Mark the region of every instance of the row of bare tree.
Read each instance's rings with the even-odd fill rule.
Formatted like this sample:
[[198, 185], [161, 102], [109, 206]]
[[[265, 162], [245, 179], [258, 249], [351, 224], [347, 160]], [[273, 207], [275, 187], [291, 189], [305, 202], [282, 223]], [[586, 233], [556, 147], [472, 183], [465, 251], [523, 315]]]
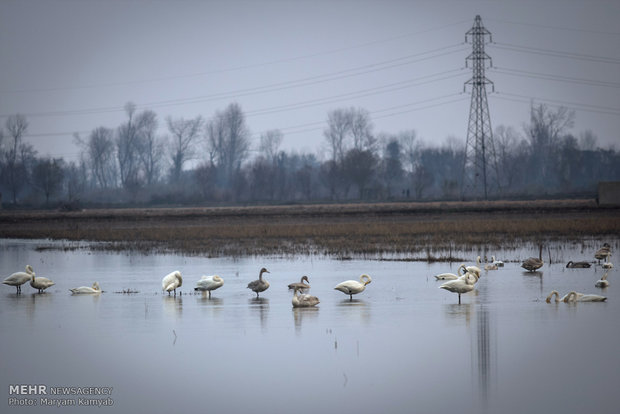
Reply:
[[[375, 133], [369, 112], [361, 108], [341, 108], [329, 112], [323, 133], [326, 156], [322, 159], [316, 155], [281, 151], [284, 135], [278, 130], [266, 131], [255, 146], [256, 155], [251, 158], [251, 135], [240, 106], [234, 102], [208, 119], [199, 116], [191, 119], [166, 117], [165, 123], [166, 134], [160, 135], [158, 116], [151, 110], [138, 111], [133, 103], [125, 105], [126, 120], [115, 128], [97, 127], [86, 137], [74, 136], [82, 154], [79, 162], [67, 162], [60, 158], [38, 157], [32, 145], [23, 142], [29, 126], [23, 115], [11, 115], [0, 130], [0, 191], [5, 194], [5, 205], [56, 205], [137, 203], [144, 204], [286, 202], [331, 200], [458, 199], [469, 196], [462, 191], [464, 143], [452, 137], [440, 146], [427, 145], [411, 130], [397, 134]], [[495, 131], [494, 145], [499, 173], [499, 188], [492, 189], [492, 197], [535, 197], [555, 195], [592, 195], [598, 181], [620, 179], [620, 155], [613, 149], [597, 149], [595, 134], [586, 131], [577, 137], [571, 134], [575, 114], [563, 107], [554, 111], [543, 105], [532, 105], [530, 122], [520, 131], [512, 127], [499, 126]]]

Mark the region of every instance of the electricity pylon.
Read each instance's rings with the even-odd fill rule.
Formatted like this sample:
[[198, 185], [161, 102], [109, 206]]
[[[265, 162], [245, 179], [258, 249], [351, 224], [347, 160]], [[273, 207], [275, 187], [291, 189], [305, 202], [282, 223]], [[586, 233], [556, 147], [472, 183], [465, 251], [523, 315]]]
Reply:
[[485, 69], [488, 61], [491, 68], [492, 64], [491, 58], [486, 53], [484, 49], [485, 44], [492, 41], [491, 34], [483, 25], [481, 17], [477, 14], [472, 28], [466, 32], [465, 41], [472, 44], [472, 52], [466, 59], [466, 67], [471, 62], [473, 76], [464, 85], [464, 89], [471, 86], [471, 97], [470, 112], [465, 150], [465, 157], [463, 165], [463, 178], [461, 190], [462, 198], [479, 198], [483, 196], [486, 201], [490, 190], [499, 190], [499, 178], [487, 98], [487, 85], [491, 85], [493, 91], [495, 86], [485, 75]]

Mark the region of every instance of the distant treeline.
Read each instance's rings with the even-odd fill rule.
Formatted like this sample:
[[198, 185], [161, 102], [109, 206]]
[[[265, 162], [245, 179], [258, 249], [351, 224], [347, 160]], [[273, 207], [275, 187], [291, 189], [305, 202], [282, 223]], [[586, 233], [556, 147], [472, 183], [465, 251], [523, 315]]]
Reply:
[[[463, 186], [465, 143], [451, 137], [442, 145], [424, 143], [413, 129], [396, 134], [375, 133], [369, 112], [360, 108], [341, 108], [329, 112], [323, 133], [324, 149], [320, 154], [281, 151], [284, 135], [277, 129], [262, 134], [258, 143], [253, 143], [241, 107], [235, 102], [206, 120], [201, 116], [191, 119], [165, 117], [166, 134], [158, 135], [159, 121], [156, 113], [150, 110], [137, 111], [136, 106], [129, 102], [125, 107], [127, 119], [115, 128], [97, 127], [86, 137], [74, 136], [81, 153], [78, 163], [60, 158], [39, 157], [33, 146], [23, 141], [28, 129], [28, 120], [20, 114], [9, 116], [0, 132], [0, 190], [4, 207], [22, 208], [40, 207], [73, 209], [88, 206], [232, 204], [322, 202], [328, 201], [453, 200], [480, 198], [480, 193]], [[537, 198], [565, 196], [594, 196], [598, 181], [620, 180], [620, 154], [613, 148], [598, 148], [596, 135], [591, 131], [585, 131], [576, 136], [571, 134], [575, 113], [562, 107], [554, 111], [542, 105], [532, 105], [530, 122], [519, 129], [503, 126], [496, 127], [492, 142], [487, 142], [487, 169], [489, 176], [489, 198]]]

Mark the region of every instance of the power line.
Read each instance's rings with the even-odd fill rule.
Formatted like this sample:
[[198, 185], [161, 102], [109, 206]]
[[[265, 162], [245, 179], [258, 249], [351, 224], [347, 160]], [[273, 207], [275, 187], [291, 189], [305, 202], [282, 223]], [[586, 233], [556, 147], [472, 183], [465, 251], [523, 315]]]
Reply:
[[546, 49], [503, 43], [496, 42], [491, 44], [497, 48], [507, 50], [556, 57], [574, 59], [602, 63], [606, 63], [620, 65], [620, 59], [608, 57], [583, 54], [572, 52], [561, 51]]
[[519, 22], [502, 19], [485, 18], [489, 21], [505, 24], [519, 25], [529, 27], [533, 27], [545, 29], [557, 30], [570, 31], [584, 33], [601, 34], [605, 35], [620, 36], [620, 32], [602, 31], [600, 30], [584, 29], [573, 27], [567, 27], [557, 26], [538, 24], [526, 22]]
[[4, 90], [0, 93], [21, 93], [44, 92], [87, 89], [102, 88], [159, 82], [180, 79], [194, 78], [217, 74], [246, 70], [286, 63], [307, 59], [335, 54], [378, 44], [385, 43], [400, 39], [440, 30], [457, 25], [465, 23], [466, 20], [459, 21], [436, 27], [417, 31], [409, 33], [362, 43], [356, 45], [328, 50], [315, 53], [284, 58], [258, 63], [241, 65], [227, 68], [212, 70], [180, 75], [175, 75], [126, 81], [76, 86], [26, 89]]
[[510, 101], [529, 103], [533, 101], [547, 102], [555, 106], [564, 106], [576, 110], [597, 113], [615, 115], [620, 115], [620, 108], [614, 108], [602, 106], [586, 104], [582, 103], [536, 97], [522, 95], [503, 92], [505, 93], [497, 93], [492, 95], [492, 98]]
[[491, 69], [497, 73], [515, 76], [539, 79], [549, 80], [572, 83], [577, 83], [592, 86], [598, 86], [610, 88], [620, 88], [620, 83], [588, 79], [580, 78], [568, 77], [555, 74], [550, 74], [528, 71], [503, 68], [495, 66]]

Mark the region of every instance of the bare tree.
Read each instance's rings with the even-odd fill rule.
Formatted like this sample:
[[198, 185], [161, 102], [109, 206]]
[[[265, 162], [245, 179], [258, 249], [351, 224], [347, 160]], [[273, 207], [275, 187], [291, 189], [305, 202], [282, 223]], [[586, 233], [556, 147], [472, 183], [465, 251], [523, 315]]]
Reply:
[[74, 135], [76, 142], [83, 148], [84, 154], [94, 182], [97, 187], [104, 189], [116, 186], [117, 178], [117, 171], [114, 152], [113, 130], [103, 127], [98, 127], [91, 132], [87, 141], [82, 140], [78, 134]]
[[31, 145], [23, 143], [23, 137], [27, 131], [29, 125], [25, 117], [19, 113], [8, 117], [5, 123], [8, 136], [8, 143], [6, 151], [4, 153], [4, 164], [5, 170], [3, 174], [3, 178], [11, 191], [13, 203], [17, 204], [17, 196], [21, 189], [28, 179], [28, 163], [33, 159], [36, 152]]
[[370, 118], [370, 114], [366, 109], [360, 108], [351, 108], [348, 110], [350, 119], [350, 131], [353, 141], [353, 148], [360, 150], [368, 150], [374, 154], [376, 151], [377, 141], [372, 132], [373, 128], [372, 122]]
[[36, 164], [33, 170], [33, 184], [37, 187], [44, 193], [46, 202], [45, 201], [46, 206], [49, 206], [49, 199], [61, 191], [64, 177], [64, 162], [62, 158], [55, 158], [53, 159], [48, 157], [39, 160]]
[[245, 123], [245, 118], [240, 106], [236, 103], [232, 103], [223, 111], [217, 111], [213, 118], [208, 122], [206, 130], [206, 139], [211, 161], [222, 173], [221, 177], [223, 186], [231, 184], [239, 171], [242, 163], [247, 159], [249, 153], [250, 141], [249, 142], [250, 133]]
[[419, 161], [419, 152], [422, 147], [422, 143], [417, 137], [416, 131], [412, 129], [413, 130], [401, 131], [398, 135], [398, 139], [402, 152], [404, 168], [407, 172], [412, 173], [415, 171]]
[[187, 120], [183, 118], [174, 119], [170, 117], [166, 118], [168, 129], [171, 135], [171, 157], [172, 163], [171, 178], [174, 183], [179, 181], [184, 164], [195, 157], [195, 145], [200, 133], [202, 127], [203, 121], [201, 116], [197, 116], [196, 118]]
[[158, 181], [161, 172], [161, 168], [164, 152], [164, 147], [162, 139], [156, 136], [158, 125], [157, 118], [155, 112], [148, 110], [144, 110], [140, 115], [139, 123], [141, 126], [141, 132], [138, 147], [138, 152], [140, 159], [142, 170], [146, 184], [151, 185]]
[[340, 163], [343, 160], [346, 149], [346, 139], [351, 129], [351, 119], [350, 112], [345, 109], [337, 109], [329, 112], [328, 114], [327, 127], [324, 131], [324, 135], [328, 143], [331, 153], [331, 159]]
[[283, 135], [280, 130], [275, 129], [267, 131], [260, 136], [260, 144], [259, 149], [262, 155], [268, 160], [273, 163], [275, 160], [278, 153], [283, 140]]
[[594, 151], [596, 148], [598, 139], [594, 132], [590, 130], [586, 130], [580, 134], [579, 139], [579, 146], [581, 150], [588, 151]]

